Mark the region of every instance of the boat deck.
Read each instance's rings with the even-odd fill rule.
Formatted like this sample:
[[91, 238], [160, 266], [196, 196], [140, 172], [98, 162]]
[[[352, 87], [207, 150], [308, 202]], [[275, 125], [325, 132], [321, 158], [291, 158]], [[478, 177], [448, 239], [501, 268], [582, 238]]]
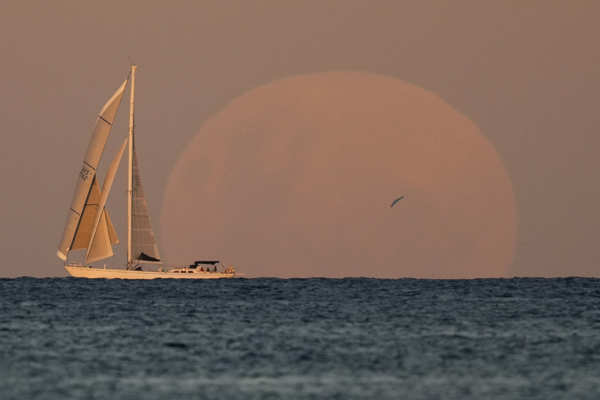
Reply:
[[189, 272], [172, 272], [150, 271], [140, 271], [112, 268], [103, 268], [88, 266], [65, 265], [65, 268], [71, 276], [80, 278], [115, 279], [212, 279], [235, 278], [235, 273], [212, 272], [189, 270]]

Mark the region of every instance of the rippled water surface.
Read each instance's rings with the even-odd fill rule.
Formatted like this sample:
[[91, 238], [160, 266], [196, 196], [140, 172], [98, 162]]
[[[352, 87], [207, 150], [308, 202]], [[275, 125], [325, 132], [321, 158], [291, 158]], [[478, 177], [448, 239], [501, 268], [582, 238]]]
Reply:
[[149, 399], [205, 398], [210, 399], [316, 398], [431, 399], [600, 399], [600, 280], [590, 279], [427, 280], [329, 279], [246, 279], [203, 281], [139, 281], [21, 278], [0, 280], [0, 399], [130, 398]]

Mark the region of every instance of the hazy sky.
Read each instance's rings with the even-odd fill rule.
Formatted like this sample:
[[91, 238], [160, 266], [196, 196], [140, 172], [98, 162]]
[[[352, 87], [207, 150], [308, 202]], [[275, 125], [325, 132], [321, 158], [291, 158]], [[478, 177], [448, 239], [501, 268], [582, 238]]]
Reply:
[[[104, 2], [100, 5], [83, 2], [4, 2], [0, 16], [2, 138], [0, 173], [3, 184], [0, 239], [4, 260], [0, 268], [0, 276], [31, 275], [64, 275], [61, 262], [54, 256], [74, 186], [74, 182], [98, 109], [126, 76], [130, 58], [140, 65], [139, 74], [137, 127], [152, 140], [139, 141], [146, 191], [157, 232], [166, 180], [179, 154], [206, 120], [235, 98], [253, 88], [289, 76], [335, 70], [356, 70], [391, 76], [432, 91], [476, 123], [501, 156], [513, 182], [519, 215], [518, 242], [512, 271], [517, 275], [598, 275], [600, 257], [597, 242], [600, 223], [598, 177], [600, 140], [598, 107], [600, 51], [596, 43], [600, 33], [597, 21], [600, 5], [597, 1], [541, 1], [323, 2], [168, 2]], [[115, 129], [121, 136], [126, 130], [126, 111], [121, 110]], [[111, 202], [113, 221], [120, 216]], [[106, 151], [114, 151], [117, 141], [112, 141]]]

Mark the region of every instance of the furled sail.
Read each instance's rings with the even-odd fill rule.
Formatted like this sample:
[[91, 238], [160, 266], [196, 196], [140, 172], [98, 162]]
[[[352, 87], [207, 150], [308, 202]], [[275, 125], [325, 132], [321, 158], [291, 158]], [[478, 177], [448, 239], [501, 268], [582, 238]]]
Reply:
[[133, 262], [156, 263], [160, 263], [160, 257], [153, 230], [152, 229], [150, 218], [142, 184], [137, 154], [134, 146], [133, 150], [132, 193], [131, 251]]
[[99, 212], [96, 214], [89, 244], [87, 247], [86, 262], [89, 263], [102, 259], [110, 257], [114, 254], [112, 249], [109, 225], [106, 212], [105, 207], [118, 167], [126, 146], [128, 138], [122, 145], [119, 152], [109, 166], [98, 205]]
[[127, 83], [127, 79], [117, 90], [104, 106], [98, 116], [93, 134], [83, 161], [83, 166], [79, 173], [74, 195], [68, 214], [66, 224], [62, 238], [58, 247], [57, 256], [64, 261], [66, 261], [67, 253], [71, 250], [81, 219], [86, 201], [89, 197], [96, 171], [115, 117], [116, 112], [120, 104]]

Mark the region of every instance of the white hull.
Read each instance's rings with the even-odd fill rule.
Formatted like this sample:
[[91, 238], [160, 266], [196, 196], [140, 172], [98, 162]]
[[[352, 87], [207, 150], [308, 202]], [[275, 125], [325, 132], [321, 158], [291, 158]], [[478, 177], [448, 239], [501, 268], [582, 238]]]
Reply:
[[77, 278], [108, 279], [213, 279], [232, 278], [236, 275], [234, 273], [206, 272], [177, 273], [173, 272], [143, 271], [136, 271], [123, 269], [109, 268], [102, 268], [87, 266], [77, 266], [69, 265], [64, 267], [70, 275]]

